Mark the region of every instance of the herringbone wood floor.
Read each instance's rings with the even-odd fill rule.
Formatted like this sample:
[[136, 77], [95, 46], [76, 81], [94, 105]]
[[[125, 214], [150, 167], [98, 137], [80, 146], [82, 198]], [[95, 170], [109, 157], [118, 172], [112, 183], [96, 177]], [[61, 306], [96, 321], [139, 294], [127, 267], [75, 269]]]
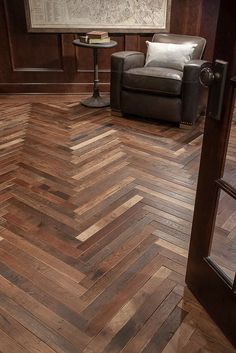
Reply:
[[203, 122], [199, 122], [194, 130], [181, 130], [170, 125], [113, 117], [108, 109], [90, 109], [81, 107], [77, 96], [23, 97], [0, 97], [1, 127], [0, 162], [1, 166], [0, 217], [0, 353], [7, 353], [159, 353], [234, 353], [233, 348], [185, 286], [184, 279], [202, 137]]

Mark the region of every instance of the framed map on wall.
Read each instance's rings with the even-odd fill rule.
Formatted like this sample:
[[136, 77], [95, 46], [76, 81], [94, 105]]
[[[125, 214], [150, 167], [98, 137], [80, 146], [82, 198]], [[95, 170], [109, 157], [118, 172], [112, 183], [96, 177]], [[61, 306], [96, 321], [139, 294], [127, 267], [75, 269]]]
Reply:
[[25, 0], [26, 15], [28, 30], [32, 32], [85, 32], [94, 29], [101, 29], [109, 32], [124, 33], [137, 33], [142, 32], [169, 31], [171, 0]]

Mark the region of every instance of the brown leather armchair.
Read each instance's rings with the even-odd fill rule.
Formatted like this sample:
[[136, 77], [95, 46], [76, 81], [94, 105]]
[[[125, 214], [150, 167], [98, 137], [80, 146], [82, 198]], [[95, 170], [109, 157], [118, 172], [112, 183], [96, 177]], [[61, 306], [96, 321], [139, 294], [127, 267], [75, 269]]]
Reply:
[[191, 55], [191, 60], [185, 64], [183, 70], [176, 70], [163, 67], [145, 67], [145, 56], [142, 52], [128, 51], [114, 53], [111, 58], [111, 108], [113, 113], [123, 115], [128, 114], [155, 119], [168, 121], [178, 123], [181, 125], [193, 125], [198, 117], [204, 109], [204, 99], [203, 88], [199, 81], [199, 75], [202, 68], [210, 64], [206, 61], [200, 60], [202, 56], [206, 43], [205, 38], [184, 35], [166, 34], [154, 34], [152, 42], [183, 44], [193, 44], [195, 46]]

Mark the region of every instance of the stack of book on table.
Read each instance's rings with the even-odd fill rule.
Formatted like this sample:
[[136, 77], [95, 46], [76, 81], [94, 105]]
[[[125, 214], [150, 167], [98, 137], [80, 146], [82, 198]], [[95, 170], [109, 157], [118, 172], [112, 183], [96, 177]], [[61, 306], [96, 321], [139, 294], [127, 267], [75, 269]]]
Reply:
[[88, 32], [85, 36], [79, 36], [80, 42], [90, 44], [94, 44], [109, 43], [110, 41], [110, 37], [108, 36], [108, 32], [100, 31], [90, 31], [92, 32]]

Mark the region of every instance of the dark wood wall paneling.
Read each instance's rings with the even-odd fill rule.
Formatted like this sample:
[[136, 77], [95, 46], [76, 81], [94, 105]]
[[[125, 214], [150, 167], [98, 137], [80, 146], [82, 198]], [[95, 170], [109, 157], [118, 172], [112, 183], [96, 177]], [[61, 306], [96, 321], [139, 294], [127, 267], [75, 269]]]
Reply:
[[[71, 42], [78, 36], [74, 34], [39, 34], [27, 32], [23, 0], [0, 0], [0, 93], [48, 92], [59, 93], [87, 92], [92, 90], [93, 73], [92, 54], [91, 49], [75, 48]], [[207, 59], [211, 59], [213, 54], [216, 24], [219, 4], [219, 0], [172, 0], [172, 5], [170, 31], [173, 33], [197, 35], [201, 35], [205, 37], [208, 43], [205, 55]], [[101, 87], [103, 91], [109, 91], [109, 82], [110, 56], [114, 51], [127, 50], [140, 50], [145, 52], [146, 48], [145, 40], [151, 40], [152, 34], [113, 34], [112, 38], [119, 43], [115, 48], [100, 51], [99, 60]]]

